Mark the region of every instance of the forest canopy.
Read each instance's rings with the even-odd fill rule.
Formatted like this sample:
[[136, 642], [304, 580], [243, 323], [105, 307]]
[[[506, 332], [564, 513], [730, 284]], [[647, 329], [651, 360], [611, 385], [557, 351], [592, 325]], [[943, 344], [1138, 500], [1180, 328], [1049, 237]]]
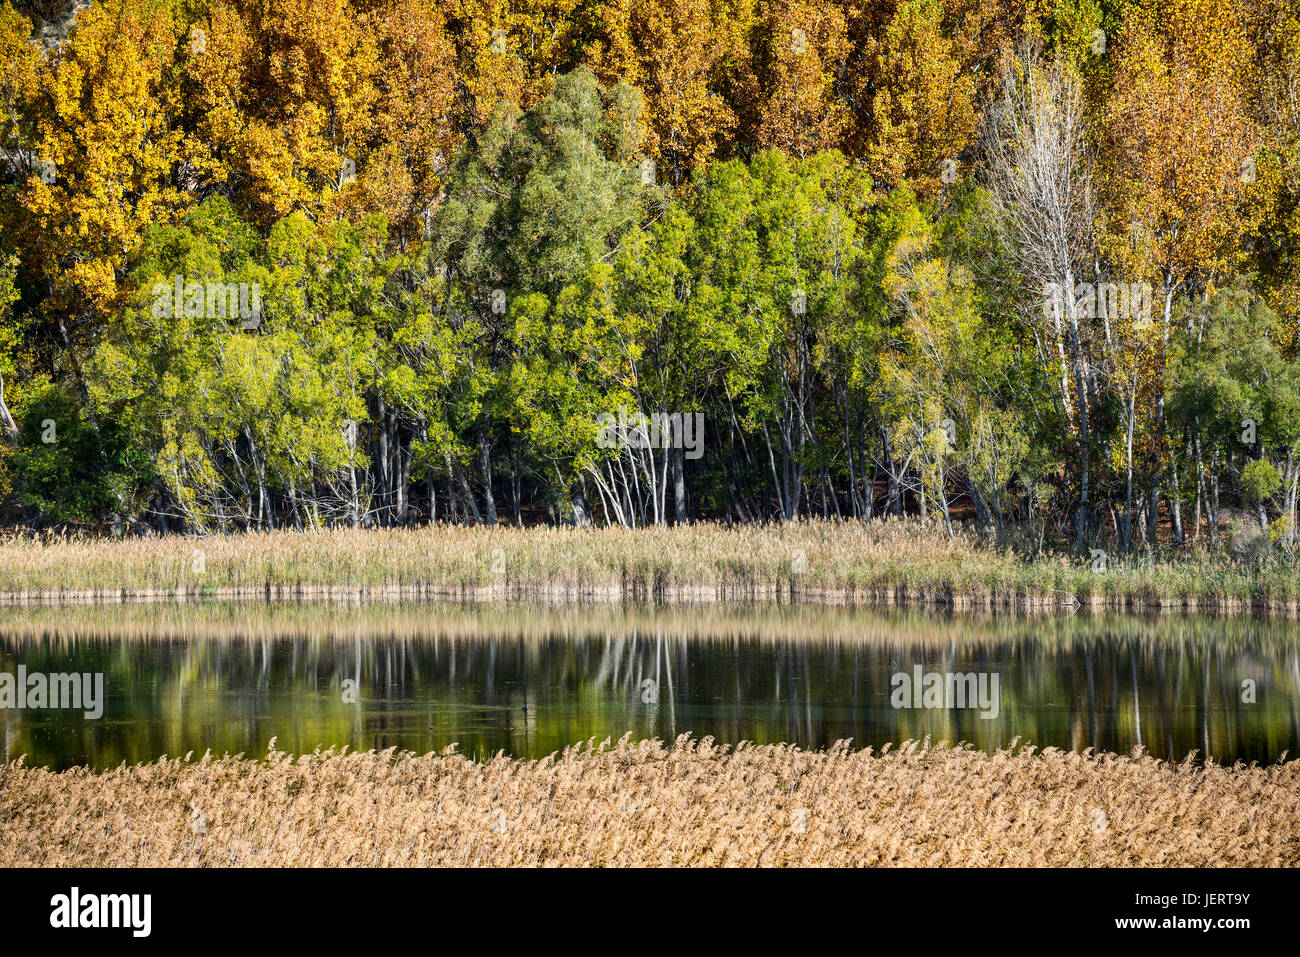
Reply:
[[0, 521], [37, 528], [85, 524], [183, 533], [449, 522], [643, 525], [919, 515], [1032, 547], [1216, 543], [1226, 521], [1251, 530], [1262, 547], [1296, 547], [1300, 442], [1300, 15], [1283, 0], [657, 0], [526, 0], [112, 0], [0, 3]]

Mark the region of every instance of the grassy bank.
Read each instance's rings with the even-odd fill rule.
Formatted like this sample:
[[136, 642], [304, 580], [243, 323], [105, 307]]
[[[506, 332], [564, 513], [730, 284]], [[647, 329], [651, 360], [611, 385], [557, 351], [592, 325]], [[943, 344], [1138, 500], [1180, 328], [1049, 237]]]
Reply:
[[804, 752], [783, 746], [716, 748], [707, 740], [665, 747], [658, 743], [577, 748], [538, 762], [501, 758], [479, 765], [459, 755], [317, 754], [295, 758], [272, 750], [265, 762], [240, 758], [172, 759], [94, 774], [79, 769], [62, 773], [11, 765], [0, 768], [0, 866], [836, 865], [841, 866], [1294, 866], [1300, 863], [1300, 765], [1195, 767], [1141, 758], [1004, 750], [988, 755], [966, 749], [909, 745], [879, 754], [839, 746], [826, 752]]
[[1095, 571], [1091, 562], [1058, 555], [1032, 560], [965, 538], [947, 539], [937, 528], [904, 521], [872, 524], [817, 522], [733, 529], [707, 524], [661, 530], [445, 527], [404, 530], [336, 530], [314, 534], [284, 532], [207, 538], [43, 539], [11, 537], [0, 541], [0, 601], [108, 601], [189, 596], [299, 598], [358, 596], [550, 598], [564, 600], [744, 600], [784, 598], [882, 604], [948, 604], [979, 607], [1183, 608], [1206, 611], [1269, 610], [1295, 614], [1300, 605], [1300, 561], [1293, 556], [1248, 563], [1205, 553], [1141, 562], [1110, 555], [1105, 571]]

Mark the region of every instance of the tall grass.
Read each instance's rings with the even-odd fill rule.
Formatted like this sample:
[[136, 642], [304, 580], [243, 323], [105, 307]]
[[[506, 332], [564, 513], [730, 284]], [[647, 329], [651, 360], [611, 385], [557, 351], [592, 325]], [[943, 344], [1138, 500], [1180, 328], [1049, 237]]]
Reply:
[[938, 528], [913, 521], [862, 523], [821, 521], [729, 529], [715, 524], [656, 529], [493, 528], [446, 526], [419, 529], [257, 533], [212, 538], [50, 539], [11, 537], [0, 541], [0, 597], [121, 599], [178, 594], [287, 597], [362, 591], [379, 598], [384, 592], [577, 598], [741, 600], [794, 596], [858, 602], [1140, 607], [1167, 604], [1206, 608], [1270, 605], [1295, 611], [1300, 594], [1300, 563], [1292, 556], [1247, 563], [1208, 553], [1128, 565], [1113, 555], [1106, 572], [1095, 572], [1089, 562], [1058, 555], [1029, 560], [966, 537], [946, 538]]
[[911, 743], [877, 754], [840, 745], [823, 752], [805, 752], [785, 745], [724, 747], [681, 737], [669, 748], [657, 742], [576, 747], [536, 762], [505, 758], [478, 765], [459, 755], [320, 752], [295, 758], [272, 749], [264, 762], [237, 757], [165, 760], [97, 773], [76, 769], [60, 773], [13, 764], [0, 767], [0, 866], [425, 866], [429, 865], [736, 866], [769, 865], [897, 866], [1294, 866], [1300, 863], [1300, 767], [1294, 762], [1266, 767], [1173, 764], [1142, 756], [1088, 755], [1014, 747], [986, 755], [969, 749]]

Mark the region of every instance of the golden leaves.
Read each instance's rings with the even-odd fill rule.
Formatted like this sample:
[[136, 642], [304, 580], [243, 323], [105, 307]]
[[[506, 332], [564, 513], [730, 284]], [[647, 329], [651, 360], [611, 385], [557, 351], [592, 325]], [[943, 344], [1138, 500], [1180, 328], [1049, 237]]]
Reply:
[[1242, 214], [1247, 180], [1242, 168], [1259, 139], [1244, 86], [1251, 49], [1243, 22], [1230, 7], [1205, 0], [1162, 0], [1151, 8], [1132, 8], [1114, 45], [1114, 89], [1104, 106], [1103, 182], [1109, 198], [1110, 216], [1107, 252], [1130, 271], [1130, 277], [1178, 283], [1194, 273], [1211, 281], [1239, 262], [1244, 250], [1239, 239], [1249, 227]]

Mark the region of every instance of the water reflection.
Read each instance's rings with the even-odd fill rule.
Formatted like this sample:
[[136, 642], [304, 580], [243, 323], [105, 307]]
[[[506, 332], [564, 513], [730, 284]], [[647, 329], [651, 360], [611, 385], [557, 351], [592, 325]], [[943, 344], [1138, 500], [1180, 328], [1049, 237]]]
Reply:
[[[985, 618], [802, 608], [559, 611], [413, 605], [365, 607], [220, 605], [196, 607], [7, 610], [0, 613], [0, 672], [104, 672], [107, 699], [102, 720], [86, 720], [79, 711], [0, 710], [3, 757], [59, 768], [88, 763], [99, 768], [193, 752], [262, 754], [273, 736], [281, 749], [298, 752], [333, 746], [439, 750], [455, 742], [467, 754], [539, 757], [588, 738], [711, 736], [720, 741], [788, 742], [819, 748], [849, 737], [861, 748], [929, 736], [993, 749], [1017, 738], [1040, 746], [1125, 752], [1140, 746], [1156, 756], [1181, 758], [1194, 751], [1221, 761], [1275, 761], [1300, 738], [1300, 628], [1291, 623], [1174, 618]], [[1001, 692], [997, 716], [986, 720], [974, 708], [893, 708], [891, 675], [921, 672], [996, 674]]]

